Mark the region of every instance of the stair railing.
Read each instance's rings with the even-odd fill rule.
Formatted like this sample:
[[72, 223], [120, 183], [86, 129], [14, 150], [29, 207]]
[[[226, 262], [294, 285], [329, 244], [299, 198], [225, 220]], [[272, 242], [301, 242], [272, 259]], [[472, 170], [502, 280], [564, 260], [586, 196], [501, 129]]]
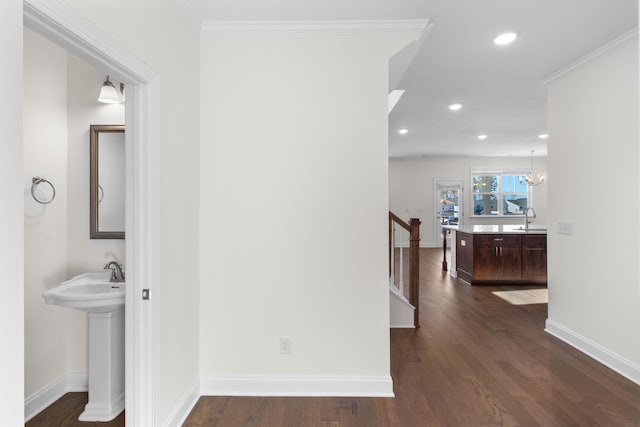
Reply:
[[[420, 227], [421, 221], [417, 218], [411, 218], [408, 223], [403, 220], [393, 213], [389, 211], [389, 267], [390, 287], [395, 289], [400, 295], [404, 295], [404, 273], [403, 242], [397, 242], [396, 224], [408, 232], [409, 248], [409, 302], [415, 307], [414, 314], [414, 326], [419, 328], [419, 255]], [[399, 247], [398, 278], [396, 286], [396, 257], [395, 253], [397, 247]]]

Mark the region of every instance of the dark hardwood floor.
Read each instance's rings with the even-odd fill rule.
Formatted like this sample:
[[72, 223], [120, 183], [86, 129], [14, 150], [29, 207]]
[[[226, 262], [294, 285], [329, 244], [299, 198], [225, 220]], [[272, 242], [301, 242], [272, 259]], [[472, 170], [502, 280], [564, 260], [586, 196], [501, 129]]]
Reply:
[[441, 270], [442, 249], [421, 249], [421, 328], [414, 330], [391, 329], [391, 368], [396, 398], [291, 398], [201, 397], [183, 427], [206, 426], [230, 427], [237, 426], [338, 427], [356, 426], [369, 427], [436, 427], [440, 426], [463, 427], [514, 426], [535, 427], [599, 426], [604, 427], [640, 427], [640, 388], [543, 331], [547, 313], [547, 304], [513, 306], [490, 293], [495, 290], [517, 289], [506, 287], [472, 287], [452, 278]]
[[[584, 426], [605, 427], [640, 427], [640, 387], [627, 380], [543, 331], [547, 304], [513, 306], [490, 293], [495, 290], [512, 289], [507, 287], [472, 287], [452, 279], [441, 270], [441, 249], [421, 249], [421, 328], [416, 330], [391, 330], [391, 367], [396, 398], [321, 398], [201, 397], [183, 426], [232, 427], [236, 426], [311, 427], [389, 427], [393, 426], [412, 427], [487, 427], [491, 426], [556, 427]], [[81, 426], [86, 424], [74, 422], [85, 403], [79, 403], [75, 410], [68, 401], [64, 410], [47, 409], [26, 426]], [[106, 426], [125, 425], [122, 419], [118, 424], [100, 424]]]
[[26, 427], [74, 427], [89, 426], [112, 427], [121, 427], [125, 425], [124, 412], [110, 422], [79, 422], [78, 419], [88, 401], [88, 394], [85, 392], [72, 392], [65, 395], [25, 424]]

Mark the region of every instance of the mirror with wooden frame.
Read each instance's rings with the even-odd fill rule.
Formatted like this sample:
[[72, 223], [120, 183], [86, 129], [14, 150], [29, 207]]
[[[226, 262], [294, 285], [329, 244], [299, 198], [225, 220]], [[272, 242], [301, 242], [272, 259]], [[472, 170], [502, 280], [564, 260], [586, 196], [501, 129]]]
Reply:
[[90, 239], [125, 239], [125, 140], [124, 135], [125, 125], [90, 125]]

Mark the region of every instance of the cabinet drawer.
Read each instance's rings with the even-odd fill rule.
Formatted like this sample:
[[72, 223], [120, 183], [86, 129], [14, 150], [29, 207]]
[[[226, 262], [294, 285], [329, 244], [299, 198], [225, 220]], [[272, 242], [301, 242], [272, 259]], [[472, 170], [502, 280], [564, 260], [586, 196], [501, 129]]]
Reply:
[[524, 235], [523, 238], [523, 249], [546, 249], [547, 245], [547, 235]]
[[521, 248], [522, 242], [520, 235], [502, 234], [488, 234], [484, 235], [474, 235], [474, 246], [479, 249], [490, 249], [498, 246], [504, 249], [510, 249], [512, 248], [517, 249]]

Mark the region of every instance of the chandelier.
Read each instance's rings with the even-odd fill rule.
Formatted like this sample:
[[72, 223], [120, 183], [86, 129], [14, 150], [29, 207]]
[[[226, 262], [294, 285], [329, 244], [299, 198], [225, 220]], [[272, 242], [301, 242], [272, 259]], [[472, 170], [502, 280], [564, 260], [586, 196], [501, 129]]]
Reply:
[[526, 177], [525, 178], [526, 181], [529, 186], [535, 186], [539, 185], [543, 183], [545, 179], [545, 174], [542, 172], [538, 173], [537, 178], [537, 183], [533, 176], [533, 156], [534, 150], [531, 151], [531, 156], [530, 171]]

